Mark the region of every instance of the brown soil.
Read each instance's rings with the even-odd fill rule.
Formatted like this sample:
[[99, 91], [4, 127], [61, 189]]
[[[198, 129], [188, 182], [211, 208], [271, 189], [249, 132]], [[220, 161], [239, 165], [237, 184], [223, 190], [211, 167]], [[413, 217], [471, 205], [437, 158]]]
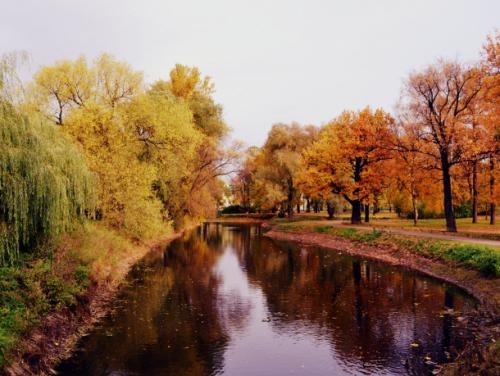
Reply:
[[[10, 363], [5, 369], [0, 370], [0, 374], [11, 376], [44, 375], [51, 375], [56, 374], [54, 367], [64, 359], [68, 358], [72, 354], [79, 339], [87, 334], [90, 329], [111, 310], [113, 300], [120, 287], [120, 283], [112, 284], [103, 281], [92, 283], [85, 295], [80, 298], [76, 306], [49, 313], [40, 319], [41, 324], [21, 340], [9, 357]], [[122, 278], [120, 282], [124, 281], [128, 271], [147, 253], [162, 249], [171, 241], [182, 234], [177, 233], [172, 236], [163, 238], [150, 244], [138, 246], [139, 252], [134, 255], [124, 259], [120, 266]]]

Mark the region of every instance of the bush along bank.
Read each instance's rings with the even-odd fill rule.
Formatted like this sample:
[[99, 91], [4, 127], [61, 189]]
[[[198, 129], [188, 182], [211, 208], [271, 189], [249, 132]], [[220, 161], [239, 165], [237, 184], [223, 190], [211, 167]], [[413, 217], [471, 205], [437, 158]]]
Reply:
[[478, 316], [469, 325], [475, 329], [474, 340], [467, 344], [462, 354], [453, 363], [445, 365], [440, 375], [500, 375], [500, 302], [499, 279], [500, 251], [492, 247], [438, 240], [414, 236], [401, 235], [378, 230], [369, 230], [340, 226], [323, 226], [316, 223], [282, 221], [278, 223], [268, 223], [264, 225], [267, 230], [266, 236], [278, 240], [298, 242], [305, 245], [318, 246], [359, 256], [409, 268], [456, 285], [475, 297], [481, 303], [478, 307]]
[[3, 367], [9, 361], [9, 354], [13, 347], [25, 333], [35, 326], [39, 324], [42, 317], [52, 311], [75, 307], [86, 292], [90, 282], [89, 275], [89, 270], [87, 266], [68, 256], [57, 262], [53, 260], [26, 260], [17, 266], [5, 267], [0, 268], [0, 363]]
[[125, 278], [130, 267], [153, 248], [163, 246], [176, 236], [173, 234], [149, 243], [137, 243], [112, 230], [95, 223], [88, 223], [85, 228], [59, 239], [57, 243], [46, 245], [14, 265], [0, 268], [0, 374], [13, 375], [37, 375], [52, 374], [52, 368], [62, 359], [70, 355], [78, 339], [100, 318], [109, 310], [111, 300], [119, 285]]

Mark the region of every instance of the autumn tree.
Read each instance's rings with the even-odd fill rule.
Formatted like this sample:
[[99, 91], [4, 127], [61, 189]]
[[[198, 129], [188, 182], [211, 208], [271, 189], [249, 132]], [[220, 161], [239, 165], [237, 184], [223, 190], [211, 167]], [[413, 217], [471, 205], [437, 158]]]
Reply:
[[324, 190], [328, 189], [335, 194], [339, 194], [352, 206], [351, 223], [355, 224], [361, 222], [361, 205], [369, 199], [369, 197], [381, 189], [384, 175], [382, 162], [392, 157], [392, 134], [390, 128], [393, 118], [381, 109], [374, 111], [366, 107], [364, 110], [356, 112], [345, 112], [322, 129], [316, 142], [304, 151], [303, 163], [311, 180], [319, 187]]
[[427, 155], [417, 152], [423, 148], [421, 139], [414, 132], [417, 128], [404, 124], [399, 124], [399, 126], [393, 128], [395, 148], [394, 158], [390, 161], [388, 171], [389, 178], [396, 188], [399, 193], [403, 193], [409, 197], [411, 205], [411, 209], [414, 225], [418, 224], [420, 206], [425, 202], [432, 204], [430, 197], [435, 196], [434, 171], [431, 167], [432, 163]]
[[257, 158], [260, 152], [259, 148], [255, 146], [251, 146], [245, 151], [241, 157], [241, 163], [236, 173], [231, 180], [231, 192], [234, 202], [239, 203], [245, 211], [249, 211], [253, 208], [255, 208], [258, 200], [258, 196], [255, 185], [257, 168], [258, 168], [257, 162]]
[[94, 103], [83, 108], [74, 109], [67, 117], [61, 131], [77, 142], [84, 153], [89, 166], [97, 175], [99, 179], [98, 192], [99, 196], [98, 217], [106, 224], [134, 238], [149, 238], [167, 231], [168, 227], [163, 222], [164, 217], [161, 202], [156, 198], [152, 188], [157, 175], [155, 166], [139, 158], [143, 146], [137, 139], [136, 134], [123, 123], [116, 115], [112, 109], [103, 105]]
[[85, 58], [81, 57], [74, 61], [64, 60], [50, 66], [42, 67], [35, 75], [30, 94], [31, 106], [42, 113], [48, 115], [57, 125], [62, 125], [66, 116], [71, 109], [84, 107], [88, 104], [97, 103], [107, 107], [114, 108], [118, 103], [131, 98], [141, 92], [143, 84], [142, 73], [135, 71], [126, 63], [118, 61], [108, 54], [103, 54], [90, 67]]
[[124, 115], [132, 112], [124, 110], [142, 90], [142, 74], [134, 71], [125, 63], [117, 61], [108, 55], [101, 55], [91, 67], [83, 57], [73, 61], [64, 61], [48, 67], [42, 67], [36, 75], [32, 86], [31, 105], [39, 112], [51, 118], [63, 133], [79, 145], [91, 170], [98, 176], [98, 216], [107, 224], [124, 232], [133, 237], [150, 237], [169, 229], [165, 222], [168, 217], [162, 210], [161, 202], [156, 197], [152, 188], [157, 176], [156, 166], [141, 158], [144, 143], [135, 124]]
[[490, 224], [495, 224], [496, 212], [496, 204], [499, 194], [496, 187], [498, 183], [496, 176], [498, 175], [498, 157], [500, 153], [500, 51], [500, 32], [493, 35], [488, 36], [487, 41], [483, 48], [483, 58], [481, 62], [481, 68], [483, 75], [483, 87], [481, 92], [480, 101], [481, 114], [480, 121], [486, 128], [488, 132], [487, 145], [487, 156], [489, 163], [489, 202]]
[[142, 72], [134, 71], [127, 63], [118, 61], [110, 55], [106, 54], [102, 54], [96, 61], [93, 71], [96, 82], [96, 100], [101, 103], [112, 108], [116, 107], [118, 103], [132, 99], [134, 96], [143, 91], [143, 76]]
[[221, 194], [221, 185], [218, 181], [220, 177], [226, 175], [234, 170], [234, 163], [238, 154], [235, 147], [224, 147], [223, 142], [229, 130], [224, 121], [222, 107], [213, 100], [214, 86], [209, 77], [202, 77], [197, 68], [177, 64], [170, 73], [170, 81], [161, 80], [154, 83], [149, 90], [150, 94], [176, 98], [187, 105], [191, 113], [194, 127], [200, 136], [197, 143], [192, 144], [196, 147], [185, 171], [185, 175], [180, 185], [181, 189], [177, 191], [176, 202], [174, 216], [179, 222], [184, 218], [196, 218], [205, 217], [214, 214], [218, 199]]
[[468, 138], [471, 125], [471, 109], [480, 90], [480, 77], [475, 69], [467, 68], [456, 62], [439, 61], [420, 72], [412, 73], [406, 83], [403, 93], [405, 115], [411, 126], [415, 127], [414, 132], [424, 144], [419, 151], [429, 156], [432, 160], [435, 168], [440, 170], [442, 175], [444, 212], [445, 214], [447, 231], [456, 232], [456, 224], [453, 205], [452, 186], [452, 168], [463, 161], [465, 150], [464, 140]]
[[283, 211], [287, 211], [288, 217], [292, 217], [294, 202], [299, 198], [299, 193], [297, 190], [296, 180], [300, 169], [300, 161], [302, 150], [312, 143], [317, 133], [314, 126], [303, 127], [296, 123], [288, 124], [279, 123], [272, 126], [257, 162], [259, 166], [256, 177], [262, 189], [266, 194], [267, 206], [281, 205]]
[[89, 170], [80, 151], [71, 141], [44, 119], [23, 111], [23, 86], [16, 70], [27, 58], [26, 54], [11, 53], [0, 57], [0, 251], [0, 266], [15, 263], [19, 259], [21, 252], [32, 252], [33, 247], [60, 234], [74, 229], [84, 217], [93, 215], [95, 206], [95, 176]]
[[180, 222], [182, 215], [183, 196], [189, 188], [188, 183], [190, 177], [192, 163], [203, 136], [195, 127], [192, 118], [192, 114], [187, 104], [171, 95], [163, 95], [153, 92], [149, 92], [138, 96], [129, 103], [119, 108], [119, 112], [123, 122], [133, 136], [138, 158], [143, 163], [153, 166], [156, 172], [156, 176], [151, 183], [155, 194], [162, 202], [164, 216], [170, 218], [175, 222]]

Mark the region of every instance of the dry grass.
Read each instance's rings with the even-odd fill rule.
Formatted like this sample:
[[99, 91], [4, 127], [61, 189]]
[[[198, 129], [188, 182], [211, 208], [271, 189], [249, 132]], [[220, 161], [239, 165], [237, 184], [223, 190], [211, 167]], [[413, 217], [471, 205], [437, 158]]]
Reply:
[[90, 271], [90, 278], [99, 284], [104, 283], [115, 286], [121, 282], [124, 278], [131, 266], [147, 253], [151, 248], [152, 244], [134, 243], [128, 238], [121, 235], [116, 231], [94, 223], [87, 223], [83, 229], [76, 233], [71, 234], [62, 240], [65, 248], [69, 249], [71, 253], [89, 267]]

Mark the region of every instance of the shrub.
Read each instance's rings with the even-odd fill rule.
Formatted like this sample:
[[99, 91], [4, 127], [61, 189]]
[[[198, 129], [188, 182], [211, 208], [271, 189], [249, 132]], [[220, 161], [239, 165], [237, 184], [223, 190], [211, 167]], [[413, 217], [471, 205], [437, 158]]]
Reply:
[[496, 277], [500, 276], [500, 253], [488, 247], [477, 245], [455, 245], [448, 248], [444, 253], [443, 257], [448, 260], [456, 261], [472, 267], [480, 271], [484, 276], [491, 277]]
[[374, 231], [361, 233], [356, 236], [355, 239], [358, 240], [365, 242], [369, 242], [373, 241], [377, 239], [382, 235], [382, 231], [374, 229], [372, 230]]
[[353, 228], [347, 228], [345, 229], [341, 229], [337, 231], [337, 235], [342, 237], [349, 238], [353, 238], [354, 234], [357, 233], [357, 229]]
[[79, 295], [83, 293], [88, 282], [89, 268], [83, 265], [64, 264], [63, 275], [56, 273], [51, 262], [46, 260], [35, 260], [23, 267], [0, 267], [0, 366], [5, 362], [5, 358], [12, 347], [25, 332], [38, 323], [41, 316], [53, 309], [57, 309], [75, 304]]
[[315, 232], [322, 233], [330, 233], [332, 229], [331, 226], [316, 226], [314, 229]]
[[457, 206], [454, 207], [454, 213], [456, 218], [464, 218], [471, 217], [472, 215], [472, 207], [471, 202], [465, 201], [467, 202], [462, 202]]

